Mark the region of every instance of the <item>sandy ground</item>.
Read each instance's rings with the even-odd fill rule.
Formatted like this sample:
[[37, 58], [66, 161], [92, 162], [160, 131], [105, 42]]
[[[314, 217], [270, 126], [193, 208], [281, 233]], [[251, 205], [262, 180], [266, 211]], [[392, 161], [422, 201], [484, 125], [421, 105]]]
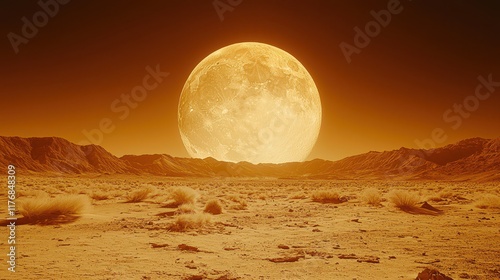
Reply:
[[[17, 226], [17, 272], [9, 273], [4, 257], [0, 268], [0, 279], [350, 279], [414, 279], [425, 267], [434, 267], [454, 279], [500, 279], [500, 208], [480, 209], [474, 205], [485, 193], [500, 195], [499, 183], [391, 182], [259, 180], [170, 179], [157, 177], [102, 176], [63, 177], [39, 176], [19, 176], [17, 187], [21, 201], [26, 198], [40, 196], [44, 191], [51, 197], [74, 193], [91, 196], [98, 192], [108, 194], [108, 198], [91, 199], [92, 206], [75, 222], [44, 225], [26, 224]], [[172, 230], [171, 226], [176, 217], [171, 214], [177, 209], [164, 207], [174, 186], [187, 186], [196, 190], [200, 196], [195, 205], [197, 212], [202, 212], [206, 201], [214, 198], [220, 200], [224, 208], [222, 214], [211, 216], [211, 222], [202, 227], [179, 232]], [[391, 189], [402, 189], [417, 192], [421, 199], [444, 211], [442, 215], [422, 215], [406, 213], [394, 207], [390, 201], [383, 201], [380, 206], [368, 206], [361, 198], [361, 191], [369, 187], [377, 187], [385, 198]], [[311, 201], [311, 195], [315, 190], [334, 190], [350, 200], [339, 204], [323, 204]], [[146, 185], [154, 186], [155, 190], [143, 202], [125, 203], [127, 194]], [[2, 237], [0, 244], [2, 257], [8, 252], [7, 238]], [[0, 205], [6, 205], [6, 192], [0, 195]], [[7, 207], [1, 207], [0, 217], [7, 217]], [[7, 229], [2, 229], [4, 237], [8, 235]]]

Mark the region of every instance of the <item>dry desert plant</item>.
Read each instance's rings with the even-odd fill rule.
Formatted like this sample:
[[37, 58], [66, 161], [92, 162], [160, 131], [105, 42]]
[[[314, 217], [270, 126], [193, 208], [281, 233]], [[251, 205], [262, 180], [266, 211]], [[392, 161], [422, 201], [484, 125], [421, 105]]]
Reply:
[[307, 198], [307, 196], [304, 192], [300, 191], [292, 193], [289, 197], [291, 199], [303, 199]]
[[248, 204], [246, 200], [242, 197], [238, 195], [229, 195], [228, 198], [231, 201], [237, 203], [230, 206], [230, 209], [235, 210], [243, 210], [247, 209]]
[[153, 188], [149, 186], [146, 186], [141, 189], [137, 190], [134, 191], [127, 196], [127, 202], [131, 203], [140, 202], [147, 198], [149, 194], [153, 191]]
[[313, 192], [311, 198], [314, 202], [325, 203], [338, 203], [345, 202], [345, 200], [340, 197], [338, 193], [330, 190], [321, 190]]
[[380, 191], [376, 188], [373, 187], [366, 189], [361, 193], [361, 199], [367, 204], [374, 206], [379, 206], [382, 200]]
[[170, 196], [174, 201], [176, 205], [188, 204], [192, 204], [196, 203], [196, 201], [199, 195], [198, 194], [194, 189], [187, 187], [176, 187], [172, 192]]
[[181, 204], [176, 211], [176, 214], [185, 214], [196, 213], [194, 204]]
[[108, 193], [101, 191], [94, 191], [89, 194], [89, 195], [92, 199], [97, 200], [106, 200], [110, 197]]
[[55, 216], [75, 216], [84, 212], [90, 205], [90, 203], [87, 196], [77, 195], [62, 195], [54, 198], [47, 197], [27, 198], [21, 201], [20, 202], [19, 212], [23, 216], [29, 219], [38, 219], [49, 218]]
[[204, 210], [204, 212], [209, 213], [215, 215], [221, 214], [222, 212], [222, 206], [219, 200], [215, 199], [214, 199], [207, 201]]
[[418, 204], [420, 200], [420, 196], [416, 193], [402, 190], [393, 190], [388, 193], [388, 199], [398, 208], [405, 211], [412, 210], [419, 207], [416, 205]]
[[211, 215], [204, 213], [199, 213], [195, 214], [183, 214], [175, 217], [174, 223], [170, 226], [170, 230], [175, 231], [184, 231], [190, 229], [197, 229], [202, 228], [207, 225], [210, 224], [211, 219]]
[[435, 202], [440, 202], [445, 201], [449, 199], [451, 199], [455, 196], [453, 192], [448, 188], [444, 189], [443, 189], [437, 193], [428, 196], [428, 200]]
[[500, 197], [496, 195], [492, 194], [485, 194], [483, 197], [478, 200], [475, 204], [476, 207], [482, 209], [486, 209], [490, 208], [495, 209], [500, 209]]

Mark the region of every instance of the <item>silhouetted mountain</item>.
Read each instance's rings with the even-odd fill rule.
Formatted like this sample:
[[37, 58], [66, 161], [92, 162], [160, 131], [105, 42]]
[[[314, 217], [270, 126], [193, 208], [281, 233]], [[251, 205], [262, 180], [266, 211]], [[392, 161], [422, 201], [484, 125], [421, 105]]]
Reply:
[[81, 173], [138, 173], [139, 171], [132, 168], [124, 161], [114, 156], [101, 147], [95, 145], [79, 146], [61, 138], [52, 137], [36, 138], [4, 137], [0, 137], [0, 165], [5, 166], [9, 164], [14, 164], [18, 170], [25, 170], [33, 172], [50, 172], [76, 174]]
[[398, 150], [368, 153], [349, 157], [335, 162], [318, 159], [310, 161], [279, 164], [253, 164], [246, 162], [234, 163], [218, 161], [212, 158], [201, 159], [177, 158], [167, 155], [128, 155], [117, 158], [99, 146], [92, 145], [80, 146], [61, 138], [50, 137], [39, 138], [0, 137], [0, 165], [14, 164], [17, 168], [32, 172], [52, 172], [70, 174], [88, 173], [133, 174], [150, 174], [173, 177], [262, 177], [316, 179], [365, 179], [384, 180], [388, 179], [405, 180], [416, 180], [420, 179], [431, 180], [500, 180], [500, 138], [491, 140], [479, 138], [468, 139], [440, 148], [429, 150], [402, 148]]

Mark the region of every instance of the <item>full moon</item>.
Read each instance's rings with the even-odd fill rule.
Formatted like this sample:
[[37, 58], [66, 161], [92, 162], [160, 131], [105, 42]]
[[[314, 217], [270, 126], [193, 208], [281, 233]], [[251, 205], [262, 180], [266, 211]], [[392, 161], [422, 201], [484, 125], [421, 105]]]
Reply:
[[295, 57], [281, 49], [267, 44], [251, 42], [245, 42], [227, 46], [210, 54], [197, 65], [189, 76], [182, 90], [178, 108], [178, 125], [182, 140], [190, 156], [197, 158], [212, 157], [221, 161], [238, 162], [245, 161], [253, 163], [278, 163], [304, 161], [310, 153], [317, 139], [320, 130], [322, 111], [318, 90], [311, 76], [305, 68]]

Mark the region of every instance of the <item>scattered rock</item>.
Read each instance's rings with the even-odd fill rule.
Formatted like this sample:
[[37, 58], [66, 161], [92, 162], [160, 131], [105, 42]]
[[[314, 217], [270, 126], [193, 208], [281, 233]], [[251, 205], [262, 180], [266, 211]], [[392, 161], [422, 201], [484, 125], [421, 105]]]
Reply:
[[313, 232], [322, 232], [322, 231], [316, 228], [311, 231]]
[[380, 258], [375, 256], [364, 256], [366, 257], [362, 257], [358, 259], [357, 258], [357, 262], [362, 263], [362, 262], [371, 263], [380, 263]]
[[397, 259], [396, 258], [395, 256], [389, 256], [389, 260], [393, 259]]
[[442, 213], [443, 211], [436, 208], [430, 205], [428, 202], [424, 202], [421, 206], [421, 208], [425, 209], [438, 213]]
[[194, 264], [194, 261], [190, 261], [192, 262], [187, 262], [185, 266], [187, 268], [191, 269], [195, 269], [199, 268]]
[[425, 270], [418, 274], [417, 278], [414, 280], [453, 280], [453, 279], [445, 275], [434, 269], [430, 269], [426, 268]]
[[201, 280], [206, 279], [205, 276], [201, 275], [190, 275], [192, 276], [185, 277], [184, 280]]
[[465, 279], [471, 279], [471, 276], [469, 274], [465, 273], [460, 273], [459, 276], [460, 278]]
[[333, 258], [332, 254], [325, 252], [321, 252], [314, 250], [309, 250], [311, 251], [306, 251], [305, 253], [311, 256], [316, 257], [320, 257], [326, 259]]
[[438, 263], [441, 261], [438, 259], [434, 259], [436, 260], [428, 261], [415, 261], [416, 263], [425, 264], [431, 264]]
[[300, 256], [291, 256], [275, 258], [266, 259], [274, 263], [292, 262], [296, 262], [300, 259], [305, 257], [302, 255], [298, 255]]
[[286, 245], [282, 244], [278, 245], [278, 248], [283, 249], [290, 249], [290, 247]]
[[360, 219], [353, 219], [351, 220], [352, 222], [361, 223], [359, 220]]
[[354, 254], [340, 254], [339, 253], [338, 258], [343, 259], [358, 259], [358, 257]]
[[151, 243], [150, 243], [151, 247], [154, 248], [163, 248], [169, 246], [168, 244]]
[[180, 244], [179, 246], [178, 244], [178, 249], [180, 249], [182, 251], [188, 251], [199, 252], [199, 249], [197, 247], [191, 246], [184, 244]]

